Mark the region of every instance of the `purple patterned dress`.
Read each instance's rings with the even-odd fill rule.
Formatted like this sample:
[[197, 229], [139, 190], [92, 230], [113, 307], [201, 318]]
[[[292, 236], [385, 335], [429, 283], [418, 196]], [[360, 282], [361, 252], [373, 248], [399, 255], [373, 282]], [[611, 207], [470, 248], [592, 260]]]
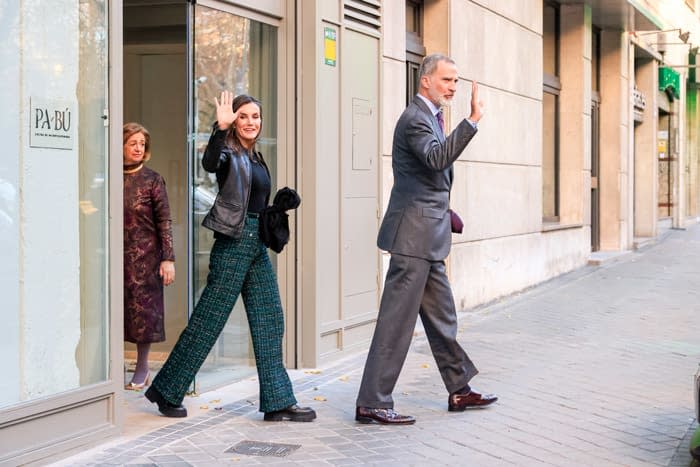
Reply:
[[150, 343], [165, 341], [163, 284], [159, 274], [160, 261], [174, 259], [170, 212], [164, 179], [157, 172], [145, 167], [133, 173], [124, 173], [124, 340], [134, 343]]

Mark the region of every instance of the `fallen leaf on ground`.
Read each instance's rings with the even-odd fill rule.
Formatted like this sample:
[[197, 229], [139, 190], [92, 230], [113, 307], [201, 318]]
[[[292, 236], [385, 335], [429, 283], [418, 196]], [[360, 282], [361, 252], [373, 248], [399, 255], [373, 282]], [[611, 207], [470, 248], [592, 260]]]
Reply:
[[425, 363], [420, 366], [423, 368], [430, 368], [430, 365], [426, 363]]
[[344, 381], [345, 382], [349, 380], [349, 377], [347, 376], [343, 376], [339, 377], [339, 379], [340, 381]]
[[319, 401], [326, 401], [327, 399], [325, 397], [321, 396], [317, 396], [313, 398], [314, 400]]
[[201, 404], [200, 409], [207, 410], [208, 410], [209, 406], [208, 408], [208, 405], [202, 405]]
[[321, 372], [321, 370], [316, 369], [313, 369], [309, 370], [305, 370], [304, 372], [308, 374], [320, 374]]
[[213, 400], [210, 400], [209, 403], [214, 404], [221, 402], [221, 399], [217, 399]]

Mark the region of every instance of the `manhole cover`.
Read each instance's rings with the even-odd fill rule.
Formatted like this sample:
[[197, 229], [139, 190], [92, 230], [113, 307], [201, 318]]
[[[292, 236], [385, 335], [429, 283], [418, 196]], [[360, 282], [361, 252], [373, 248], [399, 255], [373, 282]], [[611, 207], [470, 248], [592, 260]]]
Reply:
[[231, 453], [237, 453], [246, 455], [284, 457], [301, 447], [301, 445], [263, 442], [245, 440], [238, 443], [224, 452]]

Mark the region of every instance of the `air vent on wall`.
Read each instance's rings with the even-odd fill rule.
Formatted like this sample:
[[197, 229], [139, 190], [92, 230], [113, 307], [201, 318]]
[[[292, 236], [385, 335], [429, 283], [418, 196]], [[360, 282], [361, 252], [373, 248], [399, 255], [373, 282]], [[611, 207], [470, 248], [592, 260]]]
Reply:
[[370, 30], [378, 33], [381, 28], [381, 4], [380, 0], [344, 0], [344, 19], [346, 24], [358, 26], [366, 30]]

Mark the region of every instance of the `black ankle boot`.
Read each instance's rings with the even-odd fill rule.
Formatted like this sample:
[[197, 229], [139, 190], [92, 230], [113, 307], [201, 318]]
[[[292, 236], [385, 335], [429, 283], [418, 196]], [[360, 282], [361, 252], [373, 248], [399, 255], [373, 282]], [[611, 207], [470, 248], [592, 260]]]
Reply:
[[295, 404], [281, 410], [272, 412], [266, 412], [264, 415], [264, 421], [280, 421], [287, 420], [297, 422], [310, 422], [316, 418], [316, 414], [314, 410], [309, 407], [300, 407]]
[[159, 391], [152, 386], [151, 385], [144, 395], [148, 400], [158, 405], [158, 410], [166, 417], [178, 418], [187, 417], [187, 410], [182, 404], [178, 405], [172, 404], [166, 400]]

